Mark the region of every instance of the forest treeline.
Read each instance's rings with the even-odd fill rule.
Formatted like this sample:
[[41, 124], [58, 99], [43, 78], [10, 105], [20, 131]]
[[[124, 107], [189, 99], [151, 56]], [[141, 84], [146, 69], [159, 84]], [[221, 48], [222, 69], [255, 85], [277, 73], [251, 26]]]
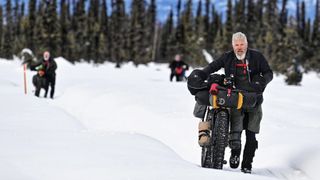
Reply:
[[287, 6], [288, 0], [282, 0], [280, 7], [278, 0], [228, 0], [225, 12], [218, 11], [214, 3], [209, 0], [199, 0], [196, 6], [192, 0], [182, 0], [172, 1], [174, 4], [166, 16], [166, 20], [162, 22], [157, 21], [157, 0], [134, 0], [130, 1], [118, 0], [60, 0], [30, 0], [26, 2], [18, 0], [7, 0], [0, 8], [0, 58], [12, 59], [13, 55], [18, 55], [25, 48], [30, 48], [39, 58], [44, 50], [49, 50], [54, 57], [62, 56], [73, 63], [82, 60], [99, 64], [107, 61], [114, 62], [119, 66], [124, 62], [132, 61], [136, 65], [152, 62], [165, 63], [169, 62], [175, 53], [182, 53], [186, 62], [194, 66], [203, 66], [206, 62], [201, 50], [205, 49], [216, 58], [224, 52], [232, 49], [231, 42], [231, 37], [234, 32], [241, 31], [247, 35], [250, 48], [258, 49], [265, 55], [271, 65], [273, 70], [279, 73], [284, 73], [291, 64], [293, 59], [297, 59], [307, 71], [311, 70], [320, 72], [320, 13], [319, 0], [316, 1], [314, 17], [308, 19], [306, 6], [303, 0], [296, 0], [296, 11], [293, 15], [289, 15]]

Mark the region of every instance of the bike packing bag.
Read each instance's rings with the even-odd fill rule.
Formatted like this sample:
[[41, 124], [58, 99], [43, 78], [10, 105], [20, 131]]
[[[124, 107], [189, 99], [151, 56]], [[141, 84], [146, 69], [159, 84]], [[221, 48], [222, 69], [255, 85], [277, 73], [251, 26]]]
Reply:
[[257, 103], [257, 95], [258, 97], [257, 93], [253, 92], [242, 92], [244, 97], [243, 99], [243, 103], [242, 108], [245, 109], [251, 109], [255, 107], [256, 107]]
[[198, 104], [203, 105], [209, 106], [211, 105], [209, 101], [209, 91], [207, 90], [203, 90], [198, 92], [195, 94], [195, 99]]
[[215, 108], [223, 107], [230, 108], [242, 109], [243, 100], [243, 96], [241, 92], [236, 91], [232, 91], [229, 93], [227, 89], [219, 89], [217, 95], [211, 95], [210, 102], [214, 109]]
[[207, 106], [206, 105], [202, 105], [197, 102], [196, 101], [194, 109], [193, 114], [195, 117], [203, 119], [204, 118]]
[[187, 81], [187, 86], [189, 91], [192, 95], [196, 95], [199, 91], [208, 90], [208, 85], [205, 81], [206, 79], [206, 75], [202, 70], [196, 69], [188, 76]]

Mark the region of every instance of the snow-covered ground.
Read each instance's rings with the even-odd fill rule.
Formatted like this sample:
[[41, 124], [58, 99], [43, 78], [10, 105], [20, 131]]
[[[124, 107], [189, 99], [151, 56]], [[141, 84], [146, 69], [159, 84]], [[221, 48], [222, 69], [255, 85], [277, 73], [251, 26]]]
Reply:
[[[19, 61], [0, 60], [0, 109], [1, 113], [0, 124], [0, 179], [7, 180], [103, 180], [107, 179], [114, 180], [133, 180], [156, 179], [160, 180], [231, 179], [250, 179], [254, 180], [267, 179], [319, 179], [320, 147], [320, 130], [319, 107], [320, 97], [319, 93], [320, 83], [319, 75], [311, 74], [305, 75], [301, 87], [285, 86], [282, 75], [275, 78], [266, 89], [263, 107], [264, 115], [261, 127], [261, 132], [257, 137], [260, 145], [253, 163], [253, 174], [249, 175], [241, 173], [239, 169], [233, 170], [226, 165], [223, 170], [204, 169], [200, 167], [200, 148], [197, 144], [197, 128], [199, 120], [192, 116], [194, 100], [188, 91], [185, 82], [177, 83], [169, 81], [169, 70], [166, 65], [151, 64], [147, 66], [136, 67], [130, 64], [126, 64], [120, 69], [115, 69], [113, 64], [107, 63], [98, 67], [85, 63], [72, 65], [61, 58], [56, 58], [57, 68], [56, 99], [35, 98], [31, 81], [32, 76], [35, 72], [27, 71], [28, 89], [28, 94], [24, 95], [23, 84], [23, 69]], [[228, 159], [230, 150], [226, 149], [226, 159]]]

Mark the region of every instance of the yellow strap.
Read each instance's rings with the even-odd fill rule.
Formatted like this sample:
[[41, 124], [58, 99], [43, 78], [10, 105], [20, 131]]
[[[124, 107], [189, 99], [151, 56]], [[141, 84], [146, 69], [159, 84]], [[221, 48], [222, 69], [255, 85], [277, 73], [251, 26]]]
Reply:
[[220, 107], [217, 105], [217, 96], [215, 95], [213, 95], [213, 108], [216, 109]]
[[243, 104], [243, 95], [240, 91], [238, 94], [239, 95], [238, 102], [237, 109], [241, 109]]

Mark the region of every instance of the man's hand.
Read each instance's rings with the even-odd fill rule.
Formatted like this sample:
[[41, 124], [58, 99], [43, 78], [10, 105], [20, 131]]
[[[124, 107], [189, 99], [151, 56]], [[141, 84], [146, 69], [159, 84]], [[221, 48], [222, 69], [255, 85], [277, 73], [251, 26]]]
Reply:
[[210, 91], [209, 89], [210, 94], [215, 95], [219, 94], [218, 93], [218, 88], [216, 87], [220, 86], [216, 83], [212, 83], [214, 84], [211, 84]]
[[263, 79], [265, 78], [259, 75], [257, 75], [253, 77], [251, 85], [253, 89], [254, 88], [256, 92], [261, 93], [263, 92], [267, 84], [265, 79]]

